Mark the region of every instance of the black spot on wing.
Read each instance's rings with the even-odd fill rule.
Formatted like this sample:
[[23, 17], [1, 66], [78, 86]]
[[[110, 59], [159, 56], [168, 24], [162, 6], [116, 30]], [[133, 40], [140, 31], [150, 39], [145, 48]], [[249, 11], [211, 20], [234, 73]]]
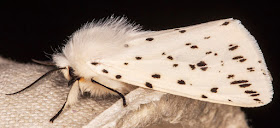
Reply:
[[242, 56], [236, 56], [231, 59], [235, 60], [239, 60], [239, 62], [243, 62], [247, 60], [248, 59], [246, 59]]
[[199, 61], [201, 62], [197, 63], [197, 66], [202, 68], [199, 68], [203, 71], [205, 71], [209, 68], [205, 66], [208, 65], [203, 61]]
[[200, 97], [205, 98], [209, 98], [207, 96], [203, 95]]
[[237, 49], [237, 48], [240, 46], [231, 44], [230, 43], [229, 48], [230, 46], [229, 51], [233, 51]]
[[249, 67], [246, 69], [250, 72], [256, 71], [254, 69], [254, 68], [255, 67]]
[[204, 39], [210, 39], [210, 36], [206, 36], [208, 37], [204, 37]]
[[97, 65], [100, 63], [96, 62], [92, 62], [91, 64], [96, 66]]
[[173, 67], [177, 67], [179, 65], [177, 64], [173, 64]]
[[199, 47], [196, 45], [191, 46], [192, 49], [197, 49]]
[[206, 66], [207, 64], [203, 61], [199, 61], [201, 62], [197, 63], [197, 66], [202, 67], [202, 66]]
[[224, 61], [221, 61], [221, 66], [224, 66]]
[[247, 60], [248, 59], [240, 59], [239, 62], [243, 62]]
[[247, 84], [242, 84], [238, 85], [242, 88], [245, 88], [250, 86], [252, 84], [249, 83]]
[[153, 41], [155, 39], [153, 38], [146, 38], [146, 41]]
[[218, 88], [217, 87], [211, 88], [210, 92], [211, 91], [213, 93], [217, 93]]
[[117, 79], [121, 79], [122, 76], [120, 75], [116, 75], [115, 78]]
[[258, 92], [251, 90], [246, 90], [245, 93], [249, 94], [256, 93]]
[[235, 60], [240, 59], [244, 57], [242, 56], [236, 56], [231, 59]]
[[252, 94], [249, 96], [256, 97], [254, 96], [259, 96], [261, 94]]
[[186, 84], [184, 80], [178, 80], [177, 83], [183, 85], [185, 85]]
[[252, 99], [256, 101], [260, 101], [262, 100], [255, 98], [257, 99]]
[[250, 81], [246, 80], [235, 80], [237, 81], [233, 81], [229, 84], [240, 84], [238, 85], [242, 88], [244, 88], [248, 87], [252, 84], [248, 83]]
[[187, 30], [181, 30], [178, 32], [183, 33], [187, 32], [185, 31]]
[[230, 74], [230, 76], [229, 74], [227, 78], [229, 79], [233, 79], [234, 78], [234, 74]]
[[263, 73], [263, 75], [266, 75], [266, 73], [264, 69], [261, 69], [261, 70]]
[[110, 73], [105, 69], [103, 69], [102, 72], [105, 73]]
[[195, 69], [195, 65], [189, 64], [190, 67], [193, 71]]
[[190, 43], [186, 43], [187, 44], [184, 44], [188, 46], [192, 44]]
[[255, 97], [255, 96], [259, 96], [260, 94], [255, 91], [251, 90], [246, 90], [245, 92], [246, 94], [250, 94], [250, 96]]
[[143, 58], [141, 57], [137, 57], [139, 56], [135, 57], [137, 61], [138, 60], [141, 60]]
[[235, 80], [237, 81], [232, 81], [231, 84], [235, 84], [246, 83], [249, 81], [247, 80]]
[[202, 72], [203, 71], [205, 71], [209, 68], [207, 67], [201, 67]]
[[162, 55], [166, 55], [165, 51], [164, 53], [163, 51]]
[[153, 88], [152, 84], [148, 82], [147, 83], [146, 81], [145, 86], [149, 88]]
[[128, 65], [127, 61], [126, 63], [125, 61], [124, 65]]
[[128, 48], [130, 46], [128, 44], [124, 44], [124, 47]]
[[211, 54], [212, 52], [213, 51], [209, 51], [204, 54]]
[[229, 24], [229, 22], [227, 21], [225, 22], [220, 26], [225, 26]]
[[170, 60], [173, 60], [173, 57], [171, 56], [166, 57]]
[[153, 74], [152, 77], [155, 78], [159, 79], [161, 77], [160, 74]]

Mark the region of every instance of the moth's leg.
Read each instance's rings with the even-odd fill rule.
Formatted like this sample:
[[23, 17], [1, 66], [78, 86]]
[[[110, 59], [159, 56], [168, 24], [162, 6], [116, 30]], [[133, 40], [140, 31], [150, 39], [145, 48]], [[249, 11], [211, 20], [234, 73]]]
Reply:
[[123, 101], [123, 106], [126, 107], [126, 105], [127, 107], [126, 100], [123, 94], [119, 92], [118, 91], [108, 87], [92, 79], [90, 80], [94, 83], [96, 83], [112, 91], [117, 93], [122, 99]]
[[78, 97], [80, 92], [79, 81], [78, 81], [76, 82], [72, 85], [72, 86], [68, 95], [66, 99], [66, 102], [63, 104], [62, 108], [58, 111], [56, 115], [51, 118], [50, 121], [50, 122], [54, 123], [53, 122], [61, 113], [64, 109], [65, 108], [72, 105], [78, 101]]
[[61, 109], [59, 110], [57, 114], [50, 119], [50, 122], [53, 123], [53, 122], [61, 113], [65, 107], [65, 106], [67, 102], [67, 99], [66, 101], [63, 105]]

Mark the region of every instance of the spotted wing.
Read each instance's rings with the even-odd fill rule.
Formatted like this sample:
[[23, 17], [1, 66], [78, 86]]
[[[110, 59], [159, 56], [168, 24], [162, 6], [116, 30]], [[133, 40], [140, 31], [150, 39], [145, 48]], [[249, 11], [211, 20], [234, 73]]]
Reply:
[[193, 26], [155, 32], [146, 33], [127, 42], [124, 42], [123, 49], [117, 54], [108, 58], [101, 59], [98, 65], [94, 65], [89, 62], [91, 69], [101, 75], [106, 76], [112, 79], [138, 86], [148, 88], [173, 94], [200, 100], [237, 106], [250, 107], [262, 106], [270, 102], [272, 98], [273, 91], [270, 77], [261, 51], [256, 41], [238, 20], [230, 19], [215, 21]]

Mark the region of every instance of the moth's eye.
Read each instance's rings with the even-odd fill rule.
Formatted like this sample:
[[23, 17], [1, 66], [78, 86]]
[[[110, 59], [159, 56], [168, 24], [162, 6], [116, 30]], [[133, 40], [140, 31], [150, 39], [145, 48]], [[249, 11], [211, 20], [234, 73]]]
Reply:
[[69, 75], [72, 79], [75, 75], [74, 72], [74, 69], [71, 67], [69, 67]]

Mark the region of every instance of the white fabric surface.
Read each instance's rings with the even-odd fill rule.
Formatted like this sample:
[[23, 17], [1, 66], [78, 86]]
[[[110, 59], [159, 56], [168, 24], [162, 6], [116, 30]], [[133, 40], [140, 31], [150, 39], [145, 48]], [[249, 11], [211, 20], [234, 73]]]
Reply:
[[176, 127], [183, 125], [183, 127], [204, 127], [211, 128], [224, 127], [233, 128], [237, 127], [244, 128], [248, 127], [244, 114], [239, 107], [230, 106], [199, 101], [163, 93], [146, 89], [138, 88], [126, 95], [127, 103], [127, 107], [122, 107], [122, 100], [119, 100], [119, 97], [92, 97], [82, 96], [77, 104], [66, 109], [62, 113], [53, 123], [49, 123], [49, 119], [54, 116], [64, 103], [69, 90], [67, 86], [67, 82], [59, 72], [55, 73], [43, 79], [32, 87], [16, 95], [4, 95], [7, 93], [11, 93], [19, 90], [31, 83], [52, 68], [33, 64], [23, 64], [11, 61], [0, 57], [0, 115], [0, 127], [82, 127], [86, 128], [113, 127], [127, 128], [134, 127], [162, 127], [161, 121], [165, 121], [164, 125], [171, 123], [177, 123]]

